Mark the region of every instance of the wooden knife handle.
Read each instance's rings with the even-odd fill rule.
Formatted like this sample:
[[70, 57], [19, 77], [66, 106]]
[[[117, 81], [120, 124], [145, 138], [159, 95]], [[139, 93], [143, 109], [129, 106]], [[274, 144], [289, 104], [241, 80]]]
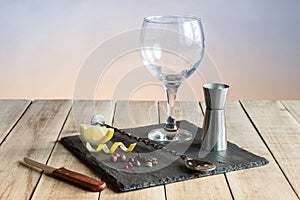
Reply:
[[52, 174], [56, 177], [58, 177], [62, 179], [70, 182], [80, 186], [91, 191], [98, 192], [99, 192], [105, 189], [106, 187], [106, 183], [87, 176], [73, 171], [67, 169], [63, 167], [55, 170], [54, 170]]

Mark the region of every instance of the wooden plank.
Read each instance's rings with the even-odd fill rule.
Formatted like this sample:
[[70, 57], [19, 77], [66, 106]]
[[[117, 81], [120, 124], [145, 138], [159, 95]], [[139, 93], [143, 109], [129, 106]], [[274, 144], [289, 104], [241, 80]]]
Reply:
[[246, 115], [239, 102], [228, 102], [226, 105], [226, 128], [229, 140], [234, 143], [245, 149], [258, 155], [266, 157], [270, 162], [268, 165], [260, 167], [228, 173], [227, 176], [229, 184], [235, 199], [298, 199], [291, 187], [270, 153]]
[[[176, 199], [180, 200], [185, 199], [199, 199], [203, 198], [208, 199], [232, 199], [226, 180], [224, 175], [219, 175], [215, 176], [184, 181], [166, 185], [166, 191], [167, 199], [176, 200]], [[189, 121], [201, 127], [203, 122], [203, 116], [198, 102], [177, 102], [176, 107], [176, 118], [179, 120], [184, 119]], [[159, 102], [159, 107], [161, 120], [166, 118], [166, 102]]]
[[[83, 100], [81, 101], [76, 101], [73, 106], [69, 116], [64, 127], [62, 131], [61, 137], [79, 134], [79, 125], [82, 123], [89, 123], [94, 113], [100, 113], [105, 116], [107, 123], [111, 123], [113, 115], [114, 107], [114, 102], [110, 101], [96, 101], [94, 106], [94, 101]], [[97, 200], [100, 193], [90, 192], [77, 187], [45, 175], [43, 175], [35, 191], [32, 199], [92, 199]], [[66, 149], [60, 144], [57, 144], [52, 154], [48, 163], [49, 165], [57, 167], [65, 167], [76, 171], [99, 179], [99, 174], [95, 174], [91, 169], [82, 163]]]
[[294, 190], [300, 198], [300, 125], [297, 120], [293, 117], [279, 101], [243, 101], [242, 103], [251, 119], [253, 121], [261, 136], [263, 138], [271, 152], [274, 157], [292, 186]]
[[182, 200], [187, 199], [185, 200], [196, 199], [213, 199], [223, 200], [232, 199], [232, 198], [229, 191], [228, 192], [228, 187], [223, 175], [219, 174], [221, 175], [217, 175], [209, 177], [204, 177], [200, 179], [196, 179], [188, 180], [183, 182], [179, 182], [166, 185], [166, 191], [167, 199], [171, 199], [171, 200], [175, 199]]
[[[114, 126], [118, 126], [120, 128], [125, 128], [146, 125], [153, 123], [158, 123], [158, 108], [156, 102], [148, 101], [137, 101], [129, 102], [125, 101], [121, 101], [117, 103], [114, 119]], [[164, 185], [155, 187], [139, 190], [123, 193], [117, 193], [109, 188], [105, 190], [101, 194], [100, 199], [111, 199], [109, 200], [130, 199], [134, 200], [137, 199], [165, 199]]]
[[31, 101], [29, 100], [0, 100], [0, 144], [2, 143], [4, 139], [12, 128], [19, 119], [29, 105]]
[[71, 102], [62, 100], [56, 101], [38, 100], [40, 101], [34, 101], [3, 143], [0, 149], [0, 167], [1, 171], [0, 176], [1, 183], [0, 188], [0, 199], [28, 199], [33, 191], [41, 174], [38, 172], [22, 165], [18, 162], [24, 157], [28, 157], [46, 163], [66, 118], [71, 106]]
[[300, 100], [287, 100], [289, 101], [285, 100], [287, 101], [281, 101], [281, 102], [292, 115], [296, 118], [299, 123], [300, 123]]

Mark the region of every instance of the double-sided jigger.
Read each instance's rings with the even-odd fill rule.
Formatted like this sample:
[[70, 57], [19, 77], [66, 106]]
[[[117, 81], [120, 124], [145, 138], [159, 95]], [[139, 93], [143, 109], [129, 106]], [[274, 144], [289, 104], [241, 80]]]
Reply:
[[222, 151], [227, 149], [227, 139], [225, 127], [225, 117], [224, 110], [226, 99], [226, 97], [229, 86], [225, 84], [215, 83], [205, 84], [203, 86], [205, 100], [206, 108], [203, 125], [203, 132], [202, 137], [201, 150], [210, 151]]

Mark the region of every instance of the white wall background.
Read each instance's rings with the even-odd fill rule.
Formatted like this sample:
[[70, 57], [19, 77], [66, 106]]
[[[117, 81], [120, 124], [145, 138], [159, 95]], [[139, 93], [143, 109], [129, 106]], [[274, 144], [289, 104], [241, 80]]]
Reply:
[[[224, 82], [230, 85], [229, 99], [300, 99], [300, 2], [296, 0], [218, 0], [214, 1], [194, 0], [149, 0], [145, 1], [135, 0], [122, 1], [112, 0], [108, 1], [76, 0], [63, 0], [41, 1], [36, 0], [20, 1], [10, 1], [0, 0], [0, 98], [73, 98], [73, 93], [77, 78], [83, 63], [97, 46], [115, 35], [140, 27], [144, 16], [153, 15], [194, 15], [203, 18], [207, 44], [207, 49], [212, 59], [219, 69]], [[158, 85], [152, 85], [136, 93], [132, 98], [141, 99], [147, 99], [164, 98], [162, 90]], [[191, 85], [196, 92], [197, 98], [201, 98], [201, 85], [197, 84], [197, 75]], [[112, 94], [104, 91], [98, 98], [108, 99], [112, 98]], [[107, 83], [102, 81], [100, 89], [107, 88], [114, 80], [107, 79]], [[127, 73], [124, 66], [122, 73]], [[106, 51], [114, 51], [113, 48]], [[127, 59], [127, 65], [131, 61]], [[121, 91], [127, 93], [132, 91]]]

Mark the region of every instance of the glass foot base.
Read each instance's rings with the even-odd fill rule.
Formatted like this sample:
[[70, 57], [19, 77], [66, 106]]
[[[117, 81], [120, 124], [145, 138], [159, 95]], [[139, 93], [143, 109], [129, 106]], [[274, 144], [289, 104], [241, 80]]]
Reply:
[[148, 138], [153, 141], [160, 142], [179, 142], [177, 143], [189, 141], [194, 138], [193, 137], [192, 133], [186, 130], [182, 129], [178, 129], [177, 131], [173, 132], [169, 132], [162, 128], [160, 129], [155, 129], [149, 132], [148, 134]]

